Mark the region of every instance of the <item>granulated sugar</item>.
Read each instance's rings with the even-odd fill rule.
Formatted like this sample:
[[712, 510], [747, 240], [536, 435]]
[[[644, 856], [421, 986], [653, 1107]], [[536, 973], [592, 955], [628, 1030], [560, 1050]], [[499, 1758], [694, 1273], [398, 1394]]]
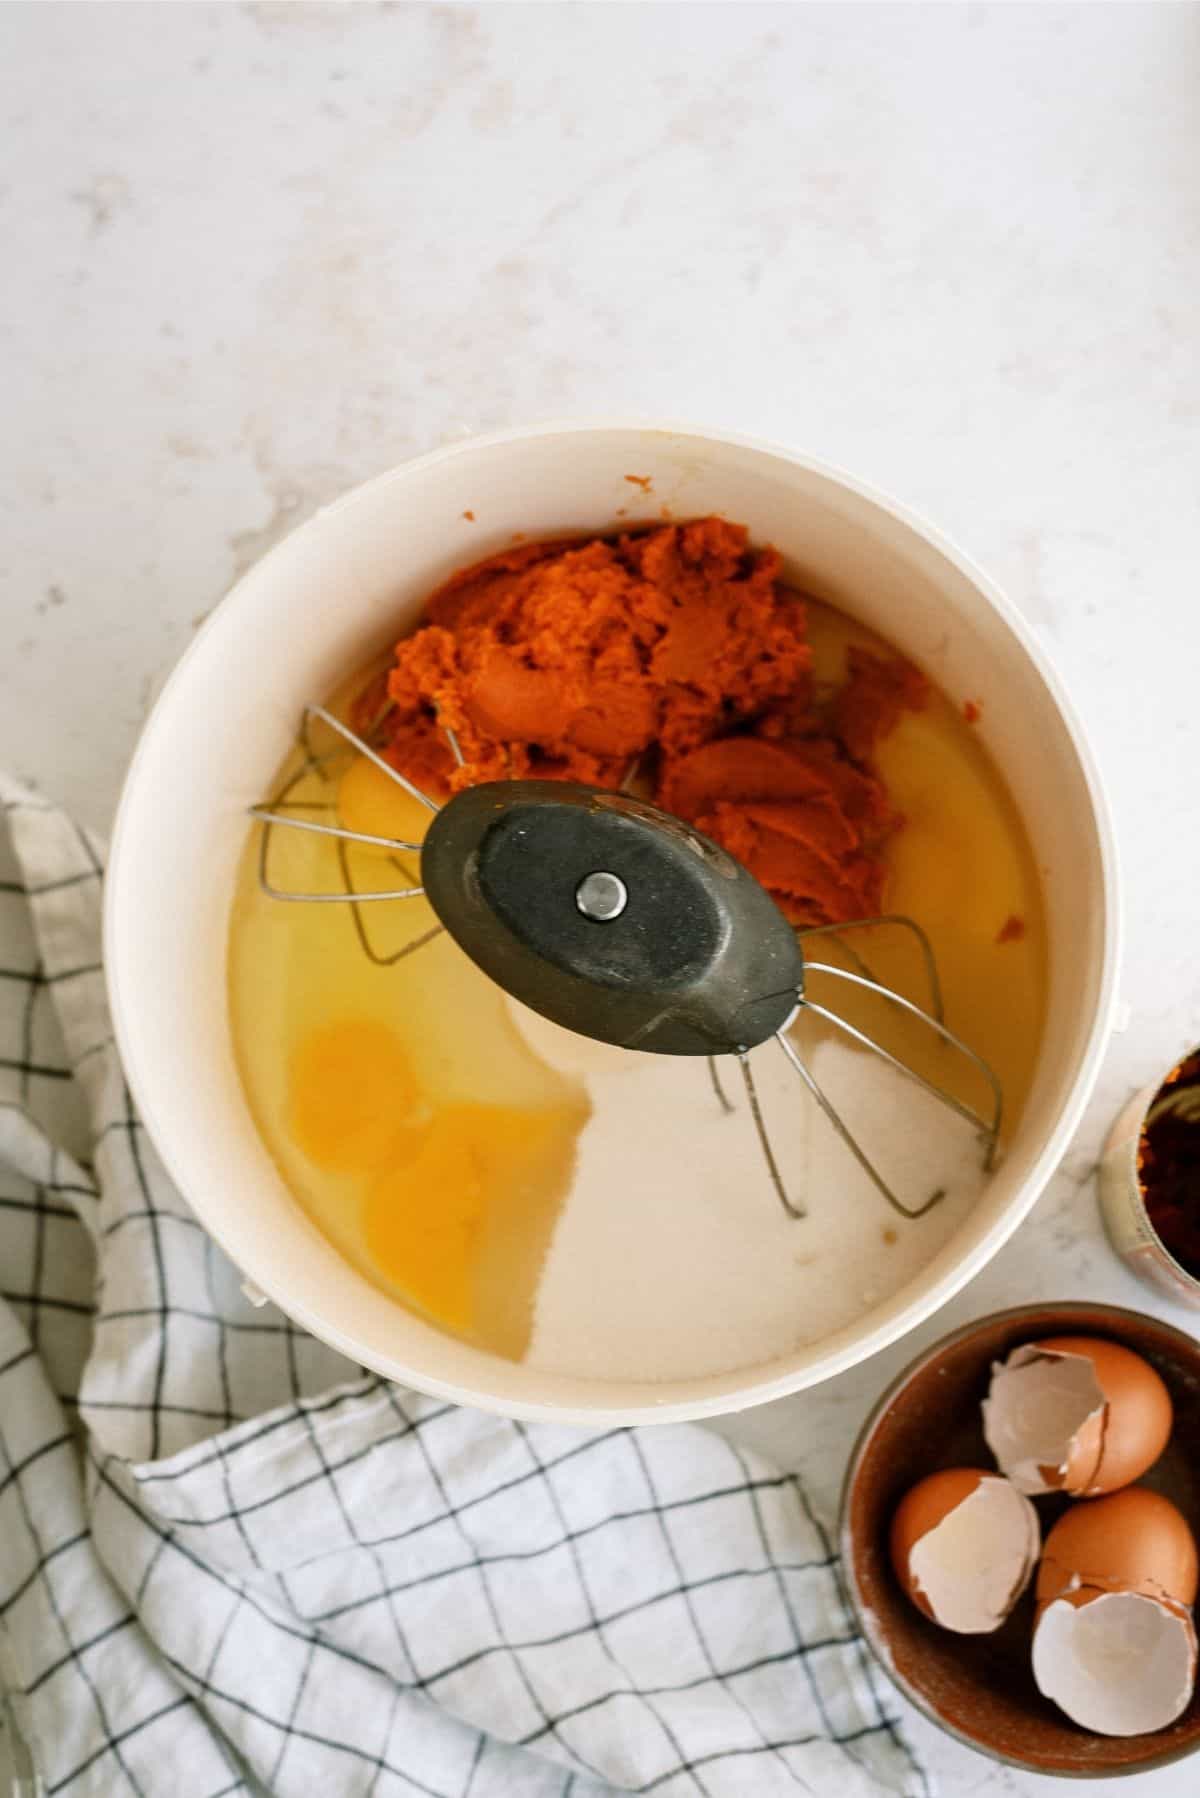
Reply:
[[921, 1220], [905, 1220], [889, 1207], [817, 1110], [776, 1045], [769, 1042], [752, 1055], [755, 1079], [788, 1192], [806, 1205], [806, 1218], [788, 1218], [768, 1178], [736, 1060], [718, 1063], [732, 1111], [722, 1110], [702, 1059], [630, 1054], [584, 1042], [517, 1009], [519, 1026], [542, 1056], [586, 1080], [594, 1112], [580, 1139], [575, 1182], [555, 1232], [537, 1297], [529, 1364], [561, 1374], [649, 1381], [708, 1375], [769, 1360], [833, 1333], [893, 1294], [928, 1263], [958, 1227], [985, 1183], [978, 1134], [883, 1061], [831, 1040], [813, 1049], [811, 1065], [893, 1187], [911, 1205], [941, 1186], [948, 1196]]

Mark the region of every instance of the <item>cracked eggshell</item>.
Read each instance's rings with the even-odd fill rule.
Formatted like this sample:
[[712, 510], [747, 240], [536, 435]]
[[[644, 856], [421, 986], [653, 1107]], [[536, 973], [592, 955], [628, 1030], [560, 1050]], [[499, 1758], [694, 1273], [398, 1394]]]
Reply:
[[1170, 1394], [1156, 1371], [1139, 1354], [1102, 1338], [1061, 1336], [1023, 1345], [993, 1367], [989, 1392], [983, 1403], [983, 1433], [999, 1467], [1020, 1491], [1036, 1495], [1060, 1490], [1077, 1497], [1108, 1494], [1138, 1479], [1158, 1458], [1167, 1442], [1173, 1422]]
[[1197, 1591], [1197, 1547], [1187, 1522], [1169, 1500], [1142, 1487], [1131, 1488], [1071, 1507], [1048, 1534], [1036, 1581], [1037, 1610], [1032, 1645], [1032, 1668], [1037, 1687], [1080, 1727], [1105, 1735], [1131, 1736], [1166, 1728], [1182, 1714], [1196, 1685], [1197, 1642], [1190, 1608]]
[[960, 1634], [984, 1634], [999, 1628], [1028, 1584], [1037, 1560], [1040, 1532], [1034, 1506], [1001, 1476], [980, 1469], [958, 1468], [936, 1472], [918, 1483], [904, 1497], [893, 1516], [889, 1544], [894, 1571], [907, 1596], [931, 1620]]
[[1050, 1601], [1038, 1614], [1032, 1641], [1032, 1669], [1038, 1689], [1079, 1726], [1096, 1734], [1127, 1737], [1164, 1729], [1177, 1720], [1189, 1704], [1196, 1680], [1197, 1640], [1189, 1608], [1172, 1600], [1129, 1591], [1104, 1591], [1084, 1586]]
[[1039, 1607], [1085, 1587], [1104, 1592], [1134, 1592], [1187, 1607], [1195, 1601], [1198, 1575], [1197, 1547], [1188, 1524], [1176, 1507], [1162, 1495], [1141, 1487], [1130, 1487], [1109, 1496], [1071, 1506], [1051, 1529], [1044, 1544], [1035, 1591]]

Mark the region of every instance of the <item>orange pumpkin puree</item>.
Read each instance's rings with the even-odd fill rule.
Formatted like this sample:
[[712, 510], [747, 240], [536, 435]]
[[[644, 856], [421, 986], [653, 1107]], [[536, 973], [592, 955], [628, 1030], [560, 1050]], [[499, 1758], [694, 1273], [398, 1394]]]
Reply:
[[[842, 922], [881, 910], [884, 841], [901, 823], [873, 766], [873, 750], [905, 711], [925, 704], [926, 680], [906, 662], [851, 647], [846, 682], [830, 693], [814, 683], [804, 599], [781, 581], [781, 560], [774, 548], [752, 549], [744, 527], [713, 517], [608, 539], [525, 544], [459, 572], [431, 597], [424, 625], [397, 646], [394, 663], [359, 699], [353, 721], [408, 778], [442, 792], [505, 777], [563, 778], [616, 788], [636, 768], [638, 783], [661, 806], [690, 821], [746, 863], [796, 922]], [[465, 764], [456, 766], [444, 729], [455, 732]]]

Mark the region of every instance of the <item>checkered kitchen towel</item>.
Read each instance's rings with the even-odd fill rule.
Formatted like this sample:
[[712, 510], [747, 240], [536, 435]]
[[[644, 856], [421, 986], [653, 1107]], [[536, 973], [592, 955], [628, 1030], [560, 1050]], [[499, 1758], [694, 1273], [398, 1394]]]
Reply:
[[724, 1796], [920, 1794], [929, 1790], [848, 1619], [829, 1546], [797, 1483], [697, 1427], [595, 1433], [519, 1425], [424, 1398], [364, 1373], [269, 1309], [257, 1309], [165, 1175], [133, 1109], [113, 1047], [99, 961], [100, 846], [40, 799], [0, 780], [8, 837], [0, 881], [0, 1674], [32, 1761], [29, 1792], [207, 1798], [233, 1793], [448, 1798], [587, 1798], [607, 1790]]

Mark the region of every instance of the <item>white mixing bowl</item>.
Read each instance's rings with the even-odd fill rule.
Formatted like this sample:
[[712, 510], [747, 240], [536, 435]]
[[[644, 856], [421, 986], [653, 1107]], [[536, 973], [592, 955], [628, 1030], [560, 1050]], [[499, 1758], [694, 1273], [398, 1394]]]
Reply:
[[[689, 430], [574, 424], [480, 438], [431, 454], [375, 479], [307, 522], [243, 578], [211, 618], [174, 673], [149, 720], [129, 772], [113, 840], [107, 887], [106, 956], [117, 1037], [137, 1103], [165, 1163], [199, 1217], [249, 1279], [304, 1326], [362, 1364], [431, 1393], [515, 1415], [605, 1424], [699, 1417], [749, 1406], [816, 1383], [866, 1358], [932, 1313], [988, 1261], [1027, 1213], [1066, 1147], [1092, 1086], [1109, 1028], [1119, 943], [1115, 860], [1107, 813], [1087, 746], [1060, 684], [1018, 614], [997, 590], [941, 537], [895, 504], [821, 464], [755, 442]], [[695, 1380], [646, 1383], [553, 1376], [465, 1346], [409, 1314], [343, 1262], [286, 1189], [253, 1125], [235, 1067], [226, 1002], [226, 937], [236, 864], [247, 835], [246, 807], [266, 793], [296, 731], [303, 702], [320, 697], [411, 625], [427, 593], [454, 569], [508, 544], [517, 531], [534, 537], [610, 529], [616, 519], [656, 519], [664, 505], [679, 518], [720, 511], [781, 551], [790, 575], [879, 631], [952, 694], [983, 699], [981, 731], [1021, 810], [1043, 880], [1049, 932], [1050, 991], [1045, 1039], [1030, 1099], [1001, 1166], [959, 1231], [909, 1285], [834, 1336], [768, 1363]]]

